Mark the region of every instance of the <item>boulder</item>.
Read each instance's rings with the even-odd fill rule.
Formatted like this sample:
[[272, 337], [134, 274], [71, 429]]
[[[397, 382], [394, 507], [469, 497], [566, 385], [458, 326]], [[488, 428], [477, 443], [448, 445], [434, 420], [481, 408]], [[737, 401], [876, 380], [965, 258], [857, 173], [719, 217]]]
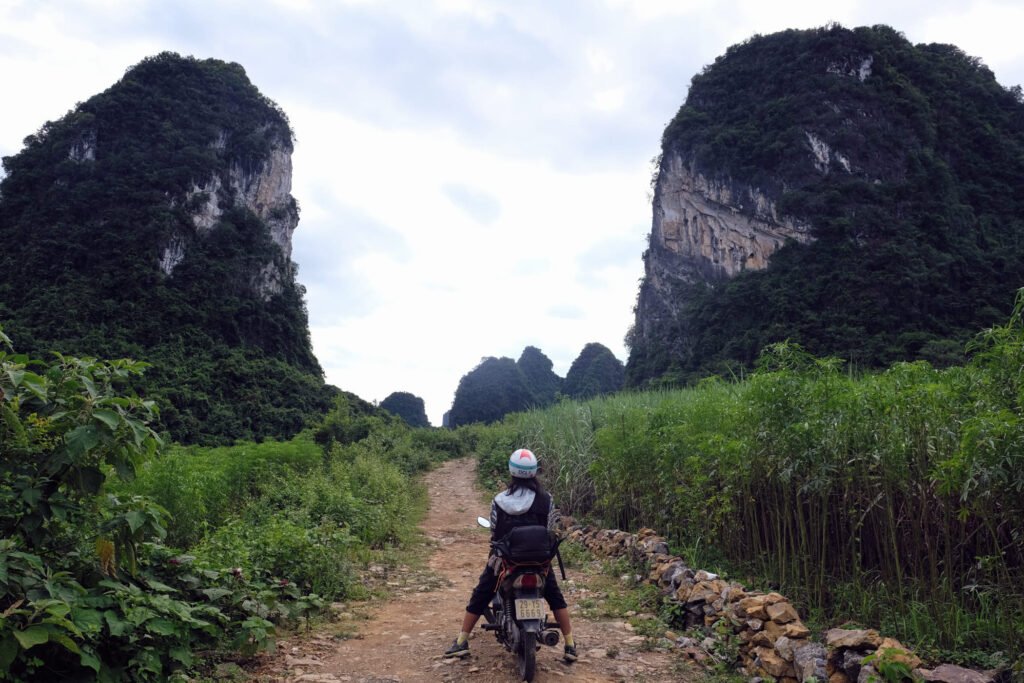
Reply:
[[766, 609], [768, 596], [764, 595], [749, 595], [737, 602], [740, 616], [746, 616], [763, 620], [768, 620], [768, 615]]
[[872, 665], [863, 665], [860, 670], [857, 679], [857, 683], [876, 683], [882, 679]]
[[878, 658], [884, 661], [899, 663], [905, 665], [908, 669], [912, 670], [921, 666], [922, 662], [920, 658], [915, 655], [900, 642], [891, 638], [883, 638], [883, 639], [877, 650]]
[[828, 683], [850, 683], [850, 679], [842, 672], [835, 672], [830, 675], [828, 679]]
[[931, 670], [923, 669], [917, 669], [915, 672], [920, 674], [925, 680], [937, 683], [993, 683], [996, 679], [996, 673], [991, 671], [978, 671], [951, 664], [943, 664]]
[[773, 648], [767, 647], [756, 647], [752, 649], [755, 656], [755, 665], [770, 675], [776, 678], [789, 677], [793, 677], [795, 672], [791, 663], [784, 660]]
[[793, 606], [788, 601], [781, 601], [773, 604], [769, 604], [766, 608], [767, 615], [773, 621], [780, 624], [786, 624], [798, 620], [799, 616]]
[[835, 657], [837, 670], [844, 672], [852, 681], [858, 680], [865, 653], [854, 650], [840, 650]]
[[809, 637], [810, 631], [801, 621], [796, 621], [784, 625], [783, 630], [783, 635], [792, 639], [805, 639]]
[[727, 603], [736, 603], [748, 595], [743, 588], [743, 587], [738, 584], [732, 584], [721, 594]]
[[700, 602], [710, 602], [719, 597], [719, 593], [716, 589], [714, 582], [700, 581], [693, 586], [687, 596], [685, 602], [689, 603]]
[[878, 632], [872, 629], [862, 630], [852, 630], [833, 628], [825, 633], [825, 644], [831, 648], [847, 648], [861, 650], [875, 650], [883, 641]]
[[774, 644], [774, 647], [777, 653], [785, 660], [790, 662], [794, 662], [794, 651], [797, 641], [794, 641], [785, 636], [781, 636]]
[[763, 631], [769, 635], [773, 642], [786, 635], [786, 627], [790, 625], [779, 624], [773, 621], [765, 621]]
[[671, 562], [662, 566], [659, 578], [659, 583], [675, 587], [679, 585], [677, 579], [682, 576], [685, 566], [681, 559], [677, 558]]
[[830, 677], [826, 672], [826, 660], [827, 652], [822, 644], [814, 643], [796, 644], [793, 649], [793, 661], [796, 677], [800, 683], [813, 678], [817, 681], [823, 682]]

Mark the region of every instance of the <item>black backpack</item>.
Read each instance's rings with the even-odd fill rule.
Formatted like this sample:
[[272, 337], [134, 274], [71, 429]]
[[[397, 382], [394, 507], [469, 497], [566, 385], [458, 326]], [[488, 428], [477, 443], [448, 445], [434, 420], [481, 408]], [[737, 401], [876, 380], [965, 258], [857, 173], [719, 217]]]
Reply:
[[521, 563], [534, 562], [541, 563], [550, 561], [554, 556], [560, 542], [555, 537], [545, 526], [537, 525], [514, 526], [504, 537], [493, 544], [495, 553], [505, 559], [514, 563]]

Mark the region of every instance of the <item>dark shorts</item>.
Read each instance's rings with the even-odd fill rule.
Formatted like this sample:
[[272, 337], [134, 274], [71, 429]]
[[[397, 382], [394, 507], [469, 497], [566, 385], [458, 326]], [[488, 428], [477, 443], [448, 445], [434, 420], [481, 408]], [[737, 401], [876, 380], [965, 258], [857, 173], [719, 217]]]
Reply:
[[[477, 585], [474, 589], [466, 609], [467, 612], [477, 615], [482, 615], [487, 608], [496, 591], [497, 577], [489, 566], [485, 566], [484, 570], [480, 576]], [[545, 586], [543, 596], [552, 610], [566, 608], [567, 604], [556, 581], [553, 568], [545, 579]]]

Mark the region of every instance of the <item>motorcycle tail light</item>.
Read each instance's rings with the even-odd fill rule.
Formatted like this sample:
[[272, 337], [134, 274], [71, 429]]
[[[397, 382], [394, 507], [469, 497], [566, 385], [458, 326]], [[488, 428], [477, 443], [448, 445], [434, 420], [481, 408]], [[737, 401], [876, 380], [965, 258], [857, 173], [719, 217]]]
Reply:
[[514, 588], [527, 588], [534, 589], [543, 587], [543, 581], [538, 574], [532, 573], [525, 573], [516, 578], [513, 584]]

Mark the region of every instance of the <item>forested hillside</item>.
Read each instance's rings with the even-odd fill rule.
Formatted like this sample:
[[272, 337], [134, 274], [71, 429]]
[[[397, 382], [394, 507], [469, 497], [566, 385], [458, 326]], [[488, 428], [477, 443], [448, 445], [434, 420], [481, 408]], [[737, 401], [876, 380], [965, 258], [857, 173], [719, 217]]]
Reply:
[[540, 349], [530, 346], [525, 348], [517, 361], [507, 358], [487, 358], [460, 379], [451, 410], [447, 415], [447, 426], [453, 427], [479, 422], [487, 423], [502, 419], [507, 414], [550, 405], [560, 397], [581, 398], [614, 392], [622, 388], [624, 380], [623, 365], [606, 346], [596, 343], [586, 345], [572, 364], [564, 380], [552, 371], [553, 363]]
[[180, 442], [229, 443], [240, 438], [288, 437], [332, 404], [318, 362], [312, 353], [302, 289], [290, 258], [291, 232], [298, 220], [297, 205], [290, 195], [292, 135], [286, 115], [250, 83], [241, 65], [162, 54], [142, 61], [108, 90], [80, 104], [58, 121], [45, 123], [18, 154], [3, 159], [6, 176], [0, 185], [0, 323], [21, 351], [42, 355], [50, 351], [105, 357], [129, 357], [152, 364], [135, 386], [160, 407], [160, 426]]
[[962, 361], [961, 344], [973, 333], [1008, 314], [1014, 291], [1024, 280], [1024, 110], [1019, 87], [1005, 89], [979, 60], [950, 45], [914, 45], [888, 26], [848, 29], [834, 26], [755, 37], [732, 48], [693, 78], [685, 103], [664, 132], [655, 198], [655, 223], [629, 346], [628, 382], [678, 381], [752, 365], [765, 345], [789, 339], [817, 354], [838, 354], [861, 367], [882, 367], [896, 360], [923, 358], [941, 365]]

